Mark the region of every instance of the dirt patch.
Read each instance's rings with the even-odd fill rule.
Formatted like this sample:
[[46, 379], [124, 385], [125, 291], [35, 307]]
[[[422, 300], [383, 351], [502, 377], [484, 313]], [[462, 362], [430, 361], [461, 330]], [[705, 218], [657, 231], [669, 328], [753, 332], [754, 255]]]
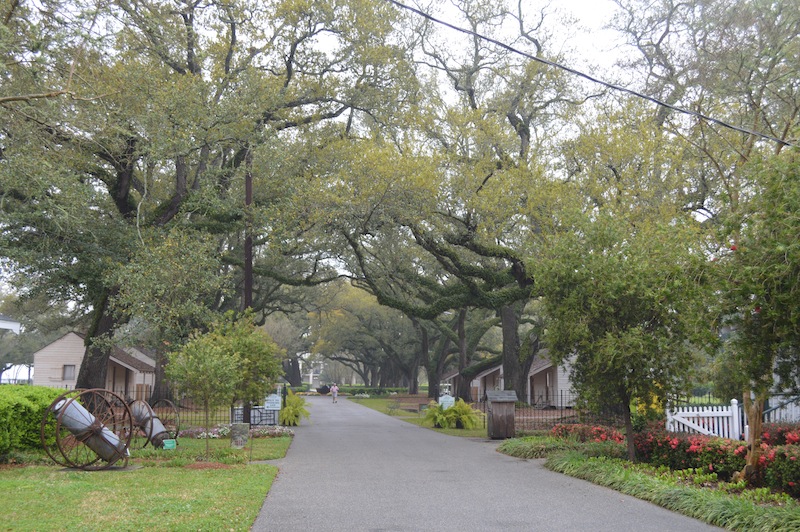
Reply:
[[185, 468], [198, 470], [215, 469], [228, 469], [232, 466], [225, 464], [213, 462], [194, 462], [185, 466]]

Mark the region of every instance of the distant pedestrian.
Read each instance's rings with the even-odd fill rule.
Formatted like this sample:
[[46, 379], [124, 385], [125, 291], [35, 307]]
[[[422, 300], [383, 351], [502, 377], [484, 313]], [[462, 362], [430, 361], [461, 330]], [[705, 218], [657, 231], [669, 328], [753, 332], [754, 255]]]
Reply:
[[332, 393], [333, 403], [337, 403], [339, 389], [335, 382], [330, 389], [331, 395]]

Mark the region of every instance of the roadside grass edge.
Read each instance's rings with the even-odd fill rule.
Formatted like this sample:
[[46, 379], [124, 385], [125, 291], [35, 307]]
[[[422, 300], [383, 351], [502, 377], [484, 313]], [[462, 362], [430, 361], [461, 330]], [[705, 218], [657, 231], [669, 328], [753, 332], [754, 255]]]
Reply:
[[733, 530], [742, 530], [764, 532], [787, 532], [800, 530], [800, 507], [763, 506], [751, 501], [713, 490], [677, 485], [674, 481], [660, 478], [629, 468], [624, 460], [602, 457], [590, 457], [580, 451], [569, 450], [550, 454], [545, 461], [545, 468], [607, 487], [628, 495], [655, 503], [663, 507], [717, 526]]

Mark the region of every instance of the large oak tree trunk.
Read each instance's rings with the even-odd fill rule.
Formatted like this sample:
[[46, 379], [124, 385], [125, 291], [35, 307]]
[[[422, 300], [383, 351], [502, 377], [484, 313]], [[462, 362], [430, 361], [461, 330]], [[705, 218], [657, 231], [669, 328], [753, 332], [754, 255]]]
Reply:
[[408, 385], [409, 393], [415, 395], [419, 393], [419, 386], [418, 379], [420, 364], [420, 360], [418, 354], [412, 362], [408, 377], [409, 381]]
[[[457, 330], [458, 343], [459, 363], [459, 373], [467, 367], [468, 363], [468, 350], [466, 336], [466, 330], [465, 325], [467, 313], [467, 309], [461, 309], [458, 319]], [[460, 374], [455, 377], [455, 384], [454, 397], [463, 399], [467, 403], [472, 402], [470, 381], [464, 378]]]
[[173, 398], [172, 393], [168, 385], [165, 372], [165, 368], [167, 361], [166, 353], [162, 349], [158, 349], [155, 354], [155, 382], [150, 399], [150, 403], [153, 404], [162, 399], [172, 400]]
[[526, 397], [528, 373], [533, 360], [533, 354], [529, 352], [522, 353], [520, 344], [519, 331], [519, 317], [517, 308], [518, 304], [504, 306], [500, 309], [501, 325], [503, 337], [503, 346], [502, 361], [504, 377], [504, 390], [516, 390], [518, 400], [523, 401]]
[[301, 375], [299, 361], [297, 357], [293, 357], [283, 361], [283, 367], [285, 375], [285, 379], [294, 387], [298, 387], [302, 385], [302, 377]]
[[94, 307], [94, 319], [85, 339], [86, 349], [76, 383], [76, 388], [86, 389], [93, 388], [105, 388], [106, 382], [108, 363], [113, 347], [111, 343], [103, 340], [109, 339], [118, 323], [110, 308], [110, 299], [113, 293], [106, 290]]

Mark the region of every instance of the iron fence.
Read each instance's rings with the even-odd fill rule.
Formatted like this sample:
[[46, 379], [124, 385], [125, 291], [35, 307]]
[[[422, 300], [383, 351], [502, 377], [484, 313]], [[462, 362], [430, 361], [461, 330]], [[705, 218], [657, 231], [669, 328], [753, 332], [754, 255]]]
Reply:
[[[539, 395], [533, 405], [520, 402], [515, 403], [515, 431], [521, 433], [548, 430], [559, 424], [590, 424], [617, 427], [624, 425], [624, 419], [621, 412], [610, 409], [605, 409], [594, 411], [581, 406], [576, 394], [562, 391], [545, 396]], [[488, 406], [485, 400], [472, 405], [486, 415]], [[484, 414], [484, 426], [486, 417]]]

